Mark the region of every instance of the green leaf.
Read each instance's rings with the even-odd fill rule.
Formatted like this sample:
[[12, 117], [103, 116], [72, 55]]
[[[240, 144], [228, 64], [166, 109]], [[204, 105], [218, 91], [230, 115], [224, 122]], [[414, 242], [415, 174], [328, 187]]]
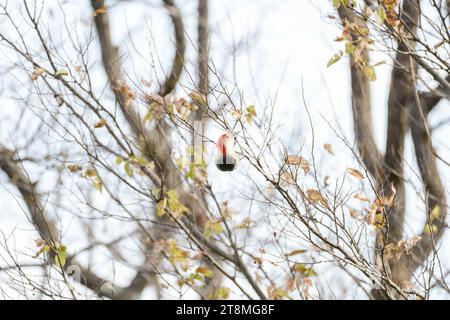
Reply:
[[155, 198], [159, 198], [160, 197], [161, 189], [162, 188], [158, 188], [156, 187], [152, 189], [152, 194]]
[[94, 128], [100, 128], [104, 127], [107, 123], [106, 119], [102, 119], [104, 118], [101, 119], [97, 122], [94, 124]]
[[247, 122], [251, 124], [256, 116], [257, 116], [256, 109], [254, 105], [250, 105], [246, 108], [246, 112], [245, 117]]
[[62, 270], [66, 262], [67, 252], [67, 248], [65, 245], [61, 245], [57, 248], [56, 249], [56, 254], [54, 258], [56, 266], [57, 265]]
[[215, 221], [217, 222], [212, 223], [212, 227], [215, 233], [218, 234], [222, 233], [223, 230], [222, 225], [220, 221]]
[[381, 24], [385, 24], [384, 23], [386, 19], [387, 18], [386, 13], [384, 6], [380, 5], [378, 12], [381, 22]]
[[435, 235], [438, 231], [438, 226], [434, 225], [435, 224], [428, 223], [425, 227], [424, 233], [432, 235], [431, 234]]
[[168, 205], [171, 212], [175, 218], [179, 218], [184, 213], [188, 214], [189, 213], [189, 209], [187, 207], [180, 203], [178, 194], [177, 194], [176, 190], [172, 189], [166, 192], [166, 193], [168, 197]]
[[189, 170], [187, 174], [187, 178], [193, 180], [195, 177], [196, 172], [195, 168], [196, 168], [195, 164], [190, 164]]
[[60, 69], [56, 71], [55, 75], [56, 77], [67, 76], [69, 75], [68, 71], [64, 69]]
[[366, 66], [364, 70], [366, 75], [369, 79], [371, 81], [375, 81], [377, 78], [376, 72], [374, 67], [372, 66]]
[[145, 116], [144, 119], [144, 124], [148, 123], [146, 122], [151, 122], [153, 118], [153, 111], [151, 110], [149, 110]]
[[34, 257], [35, 258], [39, 257], [44, 251], [44, 247], [42, 247], [42, 248], [38, 250], [38, 251]]
[[182, 156], [181, 156], [176, 159], [175, 160], [175, 164], [176, 164], [179, 171], [182, 171], [185, 167], [185, 158]]
[[129, 177], [133, 177], [133, 168], [131, 166], [131, 161], [129, 158], [125, 163], [124, 170], [125, 168], [125, 171]]
[[249, 105], [246, 109], [247, 112], [253, 114], [255, 117], [256, 115], [256, 109], [254, 105]]
[[96, 177], [92, 182], [95, 189], [99, 191], [100, 192], [102, 192], [103, 184], [102, 180], [98, 177]]
[[230, 291], [230, 289], [226, 287], [220, 287], [220, 288], [216, 290], [208, 295], [208, 299], [213, 300], [224, 299], [228, 299]]
[[441, 209], [439, 204], [437, 204], [432, 210], [430, 213], [430, 217], [431, 221], [435, 221], [433, 220], [438, 219], [441, 217]]
[[122, 163], [123, 159], [121, 156], [117, 156], [115, 160], [116, 165], [120, 165]]
[[299, 273], [304, 277], [308, 277], [317, 276], [317, 274], [312, 267], [308, 267], [304, 264], [302, 263], [298, 263], [294, 265], [294, 271], [298, 272]]
[[341, 58], [341, 54], [335, 54], [334, 56], [330, 58], [330, 59], [327, 63], [327, 67], [329, 67], [338, 62]]
[[193, 274], [192, 277], [194, 279], [199, 281], [204, 282], [204, 280], [201, 275], [197, 274]]
[[196, 269], [196, 272], [202, 274], [204, 277], [211, 278], [213, 277], [213, 271], [209, 269], [209, 268], [205, 266], [201, 266]]
[[345, 45], [345, 50], [346, 54], [352, 54], [356, 51], [356, 47], [354, 46], [352, 41], [347, 41]]
[[220, 220], [211, 220], [213, 221], [208, 221], [205, 226], [204, 233], [205, 238], [208, 239], [211, 237], [213, 233], [218, 235], [219, 234], [223, 232], [223, 230], [222, 225]]
[[169, 261], [174, 264], [176, 263], [180, 263], [183, 269], [187, 270], [189, 266], [189, 252], [179, 247], [177, 243], [174, 239], [168, 239], [166, 243], [167, 243], [167, 253], [169, 257]]
[[211, 227], [207, 227], [209, 226], [205, 227], [204, 233], [203, 233], [206, 239], [209, 239], [210, 238], [212, 234], [212, 230]]
[[137, 159], [140, 166], [142, 166], [142, 167], [147, 165], [148, 163], [147, 159], [143, 156], [141, 156]]
[[165, 210], [167, 202], [167, 199], [163, 198], [165, 199], [160, 200], [157, 204], [156, 208], [157, 216], [160, 217], [165, 215]]
[[178, 199], [178, 195], [176, 191], [177, 190], [172, 189], [166, 192], [166, 193], [169, 198], [169, 200], [176, 201], [178, 201], [179, 197]]

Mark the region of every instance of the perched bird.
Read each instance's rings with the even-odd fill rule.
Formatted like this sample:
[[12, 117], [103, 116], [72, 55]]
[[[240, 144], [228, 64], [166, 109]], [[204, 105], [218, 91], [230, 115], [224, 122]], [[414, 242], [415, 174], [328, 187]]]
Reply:
[[230, 133], [225, 133], [219, 137], [217, 144], [219, 151], [218, 156], [216, 160], [216, 164], [217, 168], [221, 171], [233, 171], [237, 164], [237, 158], [236, 154], [234, 150], [234, 138]]

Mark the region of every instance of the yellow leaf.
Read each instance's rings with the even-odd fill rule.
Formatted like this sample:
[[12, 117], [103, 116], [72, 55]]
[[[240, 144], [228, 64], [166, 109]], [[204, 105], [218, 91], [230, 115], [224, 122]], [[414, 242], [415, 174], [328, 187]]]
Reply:
[[256, 113], [256, 109], [254, 105], [251, 105], [246, 108], [247, 113], [251, 114], [251, 115], [255, 116], [257, 115]]
[[433, 220], [438, 219], [441, 217], [441, 209], [439, 204], [437, 204], [432, 210], [430, 213], [430, 217], [431, 221], [435, 221]]
[[367, 216], [367, 222], [371, 225], [375, 226], [376, 228], [380, 228], [384, 226], [385, 224], [385, 218], [384, 214], [385, 212], [383, 208], [374, 204], [372, 204], [372, 205], [369, 212]]
[[58, 247], [55, 246], [55, 248], [56, 254], [54, 258], [55, 264], [62, 270], [66, 262], [67, 251], [67, 247], [65, 245], [61, 245]]
[[222, 233], [223, 229], [222, 228], [221, 221], [219, 220], [212, 220], [207, 222], [205, 227], [204, 234], [205, 238], [209, 239], [213, 233], [218, 235], [218, 234]]
[[95, 189], [99, 191], [100, 192], [102, 192], [103, 184], [102, 180], [98, 177], [96, 177], [92, 182]]
[[106, 125], [106, 123], [107, 123], [105, 119], [100, 119], [99, 121], [94, 124], [94, 128], [100, 128]]
[[302, 263], [298, 263], [294, 265], [293, 269], [294, 271], [299, 273], [304, 277], [309, 277], [316, 276], [317, 274], [312, 267], [309, 267]]
[[156, 187], [154, 188], [153, 188], [151, 192], [152, 192], [152, 194], [155, 198], [159, 198], [161, 195], [161, 189]]
[[384, 215], [383, 211], [376, 213], [375, 227], [376, 226], [383, 226], [384, 224]]
[[176, 190], [172, 189], [167, 191], [167, 194], [170, 200], [177, 201], [178, 201], [179, 198], [177, 193]]
[[439, 228], [435, 225], [430, 223], [427, 223], [425, 227], [424, 233], [425, 232], [427, 234], [433, 234], [433, 235], [437, 233], [438, 229]]
[[386, 12], [383, 5], [380, 5], [379, 7], [379, 11], [378, 11], [380, 19], [381, 24], [385, 24], [384, 23], [386, 19]]
[[216, 234], [220, 234], [223, 230], [222, 227], [222, 223], [221, 225], [220, 221], [216, 221], [212, 223], [212, 227]]
[[375, 81], [377, 78], [376, 72], [374, 67], [372, 66], [366, 66], [364, 70], [366, 75], [369, 79], [371, 81]]
[[165, 199], [160, 200], [157, 204], [156, 210], [158, 218], [164, 215], [165, 214], [165, 210], [167, 202], [167, 199], [163, 198]]
[[213, 300], [224, 299], [228, 299], [229, 295], [230, 289], [226, 287], [221, 287], [208, 295], [208, 299]]
[[286, 290], [283, 289], [275, 286], [275, 284], [272, 284], [268, 289], [268, 297], [273, 300], [280, 300], [284, 298], [288, 298], [289, 296]]
[[248, 217], [244, 219], [240, 224], [235, 227], [238, 229], [248, 229], [250, 228], [252, 223], [253, 223], [253, 220], [250, 218]]
[[129, 158], [125, 163], [124, 167], [125, 171], [129, 177], [133, 177], [133, 168], [131, 166], [131, 161]]
[[251, 124], [252, 123], [254, 118], [255, 118], [257, 114], [256, 115], [256, 110], [254, 105], [251, 105], [246, 108], [246, 112], [245, 117], [246, 117], [246, 121]]

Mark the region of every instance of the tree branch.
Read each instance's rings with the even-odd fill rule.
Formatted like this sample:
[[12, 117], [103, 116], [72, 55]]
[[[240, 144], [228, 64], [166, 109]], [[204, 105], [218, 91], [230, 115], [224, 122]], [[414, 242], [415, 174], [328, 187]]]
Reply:
[[[391, 77], [391, 84], [389, 89], [387, 139], [385, 157], [385, 164], [388, 174], [383, 186], [384, 192], [390, 195], [391, 184], [393, 184], [396, 190], [396, 199], [389, 215], [389, 235], [390, 241], [398, 242], [402, 240], [405, 214], [405, 188], [403, 175], [404, 159], [404, 149], [406, 133], [409, 127], [409, 114], [411, 107], [411, 102], [410, 98], [414, 96], [415, 92], [415, 80], [411, 75], [417, 73], [417, 64], [411, 64], [409, 55], [407, 53], [409, 47], [415, 47], [415, 44], [408, 40], [401, 40], [398, 44], [397, 52]], [[420, 9], [418, 0], [404, 1], [401, 10], [401, 20], [412, 34], [416, 32], [419, 17]]]
[[[363, 162], [371, 174], [377, 181], [381, 181], [382, 171], [382, 156], [375, 142], [372, 120], [371, 107], [371, 98], [370, 81], [356, 61], [351, 55], [350, 62], [352, 97], [352, 101], [353, 119], [355, 135], [358, 150]], [[361, 24], [365, 24], [349, 7], [341, 6], [338, 11], [339, 15], [344, 26], [347, 22]], [[369, 55], [367, 50], [363, 50], [362, 54], [368, 63]], [[351, 35], [353, 41], [357, 41], [359, 36], [353, 33]]]
[[173, 60], [171, 72], [167, 78], [160, 91], [160, 95], [164, 96], [173, 91], [179, 79], [184, 67], [184, 61], [186, 45], [185, 42], [185, 32], [184, 25], [180, 10], [175, 4], [173, 0], [163, 0], [166, 8], [170, 16], [174, 27], [175, 39], [175, 55]]
[[[0, 145], [0, 169], [6, 173], [10, 181], [19, 191], [29, 211], [31, 223], [32, 223], [43, 240], [50, 244], [61, 241], [59, 232], [50, 218], [48, 217], [43, 205], [41, 197], [36, 190], [36, 184], [31, 182], [28, 176], [19, 163], [20, 161], [16, 160], [14, 152], [5, 148]], [[98, 294], [107, 298], [114, 298], [116, 295], [120, 297], [129, 295], [143, 289], [133, 281], [129, 286], [124, 288], [113, 286], [112, 290], [106, 289], [103, 285], [108, 282], [77, 262], [74, 258], [69, 258], [64, 266], [64, 271], [79, 269], [80, 273], [80, 283], [84, 285]], [[51, 249], [47, 263], [50, 265], [54, 263], [54, 254]]]

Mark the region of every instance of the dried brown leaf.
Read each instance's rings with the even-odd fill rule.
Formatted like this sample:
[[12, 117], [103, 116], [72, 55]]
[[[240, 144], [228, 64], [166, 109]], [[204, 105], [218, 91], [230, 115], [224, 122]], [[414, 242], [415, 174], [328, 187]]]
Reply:
[[296, 155], [289, 155], [285, 157], [285, 163], [289, 165], [293, 165], [300, 166], [306, 175], [309, 171], [310, 173], [310, 163], [304, 158], [300, 156]]
[[333, 146], [331, 144], [327, 143], [325, 145], [324, 143], [324, 148], [329, 154], [334, 155], [333, 148]]
[[68, 171], [72, 173], [77, 172], [82, 170], [82, 166], [78, 164], [69, 164], [71, 165], [67, 165]]
[[298, 250], [294, 250], [287, 254], [287, 256], [292, 256], [305, 253], [307, 252], [307, 250], [301, 249], [296, 249]]
[[354, 198], [364, 202], [370, 202], [370, 200], [366, 197], [359, 194], [356, 194], [352, 197]]
[[346, 171], [351, 175], [355, 177], [360, 180], [364, 179], [364, 175], [358, 170], [353, 168], [347, 168], [347, 170]]
[[94, 17], [98, 15], [107, 13], [107, 7], [105, 6], [98, 8], [94, 11]]

